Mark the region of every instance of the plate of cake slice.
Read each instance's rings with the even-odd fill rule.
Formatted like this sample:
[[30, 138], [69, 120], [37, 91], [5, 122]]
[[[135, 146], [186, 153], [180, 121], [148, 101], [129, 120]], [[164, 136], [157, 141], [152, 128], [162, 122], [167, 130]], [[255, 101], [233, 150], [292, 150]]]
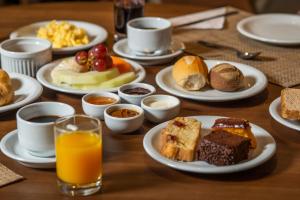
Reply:
[[192, 116], [190, 117], [177, 117], [172, 120], [163, 123], [156, 126], [147, 132], [144, 138], [143, 143], [144, 148], [148, 155], [158, 162], [175, 169], [190, 172], [208, 174], [212, 174], [231, 173], [245, 170], [253, 168], [267, 161], [275, 154], [276, 148], [276, 143], [272, 135], [262, 128], [244, 119], [222, 117], [218, 116]]

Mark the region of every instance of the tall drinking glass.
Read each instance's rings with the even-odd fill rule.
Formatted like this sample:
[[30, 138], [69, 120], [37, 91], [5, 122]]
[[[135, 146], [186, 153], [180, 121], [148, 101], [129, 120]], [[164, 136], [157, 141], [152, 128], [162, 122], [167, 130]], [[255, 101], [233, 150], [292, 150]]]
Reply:
[[79, 195], [83, 195], [83, 196], [92, 194], [101, 189], [102, 167], [102, 133], [100, 121], [95, 118], [83, 115], [74, 115], [72, 116], [62, 117], [56, 121], [54, 126], [55, 136], [56, 158], [56, 166], [58, 185], [61, 192], [68, 195], [74, 196]]
[[117, 41], [121, 39], [126, 37], [126, 33], [127, 33], [126, 29], [126, 25], [129, 20], [136, 18], [145, 16], [144, 15], [144, 10], [145, 0], [114, 0], [114, 15], [115, 35], [115, 40]]

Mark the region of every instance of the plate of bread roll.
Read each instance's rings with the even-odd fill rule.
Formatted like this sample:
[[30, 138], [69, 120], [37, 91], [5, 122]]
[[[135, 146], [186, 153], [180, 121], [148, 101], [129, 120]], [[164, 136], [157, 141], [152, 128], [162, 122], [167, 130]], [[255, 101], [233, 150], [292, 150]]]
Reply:
[[287, 127], [300, 131], [300, 89], [288, 88], [286, 88], [281, 91], [281, 96], [277, 98], [270, 104], [269, 111], [272, 117], [278, 122]]
[[181, 58], [173, 65], [163, 69], [156, 76], [156, 82], [160, 88], [171, 94], [181, 97], [201, 101], [219, 102], [242, 99], [253, 96], [259, 93], [265, 89], [267, 85], [267, 78], [262, 72], [251, 66], [234, 62], [214, 60], [203, 60], [202, 58], [195, 56], [185, 56]]
[[165, 165], [175, 169], [189, 172], [209, 174], [231, 173], [246, 170], [260, 165], [270, 159], [275, 154], [276, 148], [276, 143], [272, 135], [262, 128], [244, 119], [215, 116], [193, 116], [189, 117], [177, 117], [167, 122], [160, 124], [148, 131], [144, 137], [143, 144], [145, 151], [155, 160]]
[[39, 98], [42, 93], [43, 89], [42, 87], [37, 80], [28, 76], [22, 74], [14, 73], [8, 73], [0, 68], [0, 113], [3, 113], [12, 110], [16, 109], [25, 105], [32, 102], [38, 98]]

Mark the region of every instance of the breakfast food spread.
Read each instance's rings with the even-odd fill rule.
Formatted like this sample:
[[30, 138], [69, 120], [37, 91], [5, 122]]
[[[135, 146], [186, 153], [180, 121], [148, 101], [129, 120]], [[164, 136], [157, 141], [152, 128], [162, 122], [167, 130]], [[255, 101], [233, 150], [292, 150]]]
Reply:
[[171, 102], [166, 100], [156, 100], [149, 102], [147, 105], [152, 108], [160, 109], [164, 109], [168, 108], [172, 106], [173, 106], [175, 105]]
[[207, 66], [203, 60], [199, 57], [195, 56], [184, 56], [175, 63], [172, 70], [172, 75], [177, 84], [183, 88], [187, 90], [192, 90], [190, 91], [199, 90], [205, 86], [207, 82], [208, 76], [208, 70]]
[[136, 88], [132, 88], [123, 90], [123, 94], [124, 93], [132, 95], [144, 95], [150, 93], [151, 91], [145, 88], [139, 87], [134, 87]]
[[4, 70], [0, 69], [0, 106], [6, 105], [12, 102], [14, 97], [14, 92], [12, 87], [12, 83], [10, 78], [8, 74]]
[[104, 105], [111, 104], [117, 101], [116, 99], [110, 97], [100, 96], [92, 96], [88, 98], [87, 99], [86, 101], [91, 104], [100, 105]]
[[209, 164], [213, 164], [219, 166], [236, 164], [243, 160], [247, 159], [250, 147], [250, 139], [248, 138], [242, 137], [238, 135], [232, 134], [224, 130], [217, 130], [203, 137], [200, 142], [199, 148], [197, 152], [199, 160], [205, 161], [209, 163]]
[[116, 110], [110, 113], [109, 114], [114, 117], [122, 118], [126, 118], [133, 117], [139, 115], [139, 112], [135, 111], [136, 110], [126, 109], [119, 109], [117, 110]]
[[218, 90], [228, 92], [237, 90], [243, 87], [243, 82], [244, 78], [243, 74], [239, 69], [232, 65], [227, 63], [223, 63], [213, 67], [210, 71], [209, 75], [209, 79], [211, 87]]
[[286, 119], [295, 120], [300, 120], [300, 89], [299, 89], [286, 88], [281, 91], [281, 116]]
[[255, 149], [257, 145], [256, 142], [256, 140], [251, 130], [251, 125], [250, 127], [249, 121], [243, 119], [233, 118], [221, 118], [217, 119], [212, 127], [212, 128], [214, 131], [223, 130], [233, 134], [238, 135], [243, 137], [248, 138], [251, 140], [251, 148]]
[[83, 28], [76, 27], [75, 25], [65, 21], [59, 22], [58, 22], [54, 20], [49, 23], [43, 27], [40, 27], [37, 32], [37, 37], [49, 40], [52, 44], [54, 49], [55, 48], [59, 48], [70, 47], [88, 44], [89, 42], [89, 38], [86, 32]]
[[161, 131], [160, 138], [161, 145], [160, 153], [164, 156], [171, 159], [175, 160], [184, 161], [190, 161], [194, 160], [197, 145], [200, 138], [201, 130], [201, 123], [195, 119], [192, 118], [178, 117], [169, 122], [166, 128]]
[[99, 44], [94, 47], [87, 52], [83, 51], [78, 52], [75, 57], [76, 58], [72, 57], [64, 59], [51, 71], [52, 82], [57, 85], [62, 86], [67, 86], [75, 89], [88, 90], [92, 89], [109, 88], [113, 88], [128, 83], [132, 81], [136, 78], [136, 75], [130, 64], [124, 60], [120, 58], [114, 57], [109, 56], [107, 48], [103, 44]]

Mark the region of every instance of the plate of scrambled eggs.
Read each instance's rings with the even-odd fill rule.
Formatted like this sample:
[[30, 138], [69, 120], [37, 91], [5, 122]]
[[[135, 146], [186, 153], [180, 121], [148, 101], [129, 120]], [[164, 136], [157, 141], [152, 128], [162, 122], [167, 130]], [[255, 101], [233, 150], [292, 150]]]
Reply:
[[69, 20], [54, 20], [50, 21], [46, 21], [34, 23], [20, 28], [10, 34], [10, 38], [25, 37], [37, 37], [49, 40], [52, 44], [53, 52], [55, 54], [72, 54], [77, 52], [81, 50], [88, 49], [96, 45], [96, 44], [104, 42], [107, 38], [108, 34], [106, 30], [102, 27], [98, 25], [86, 22]]

